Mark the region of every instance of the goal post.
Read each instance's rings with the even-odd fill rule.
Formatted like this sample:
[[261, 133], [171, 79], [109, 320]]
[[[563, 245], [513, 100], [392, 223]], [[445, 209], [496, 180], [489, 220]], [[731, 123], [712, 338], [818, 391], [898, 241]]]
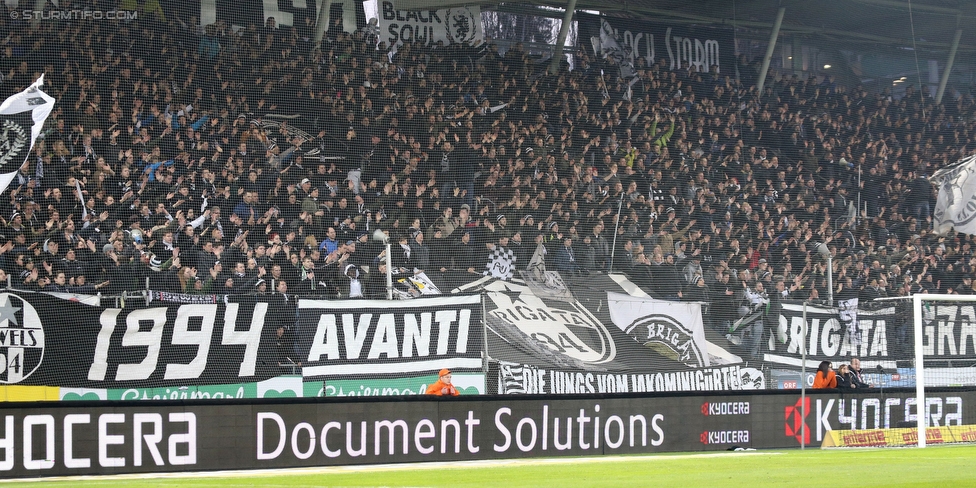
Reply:
[[[928, 424], [928, 415], [922, 415], [925, 408], [925, 386], [924, 363], [924, 327], [922, 314], [923, 300], [923, 294], [916, 294], [912, 296], [913, 306], [914, 344], [917, 421], [916, 426], [918, 447], [923, 449], [926, 445], [926, 436]], [[930, 295], [927, 299], [947, 299], [952, 295]]]
[[[931, 382], [928, 376], [926, 368], [926, 349], [925, 338], [926, 321], [925, 310], [928, 303], [937, 308], [939, 304], [955, 304], [964, 308], [955, 308], [954, 312], [957, 322], [965, 314], [971, 321], [976, 313], [971, 311], [976, 310], [976, 295], [958, 295], [918, 293], [911, 296], [912, 304], [912, 315], [914, 342], [914, 354], [917, 419], [917, 445], [923, 449], [926, 445], [926, 435], [929, 424], [929, 417], [925, 394], [927, 384]], [[944, 339], [941, 334], [939, 322], [942, 312], [935, 310], [931, 310], [932, 332], [928, 347], [934, 351], [934, 357], [938, 358]], [[967, 334], [960, 332], [957, 351], [965, 357], [967, 348]]]

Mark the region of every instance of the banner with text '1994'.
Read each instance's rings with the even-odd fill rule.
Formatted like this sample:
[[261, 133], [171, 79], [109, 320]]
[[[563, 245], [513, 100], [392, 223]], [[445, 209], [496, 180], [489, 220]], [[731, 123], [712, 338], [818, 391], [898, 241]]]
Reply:
[[294, 314], [280, 297], [269, 296], [263, 301], [256, 297], [235, 297], [226, 303], [206, 304], [163, 305], [140, 308], [106, 308], [90, 306], [37, 293], [0, 293], [0, 385], [35, 385], [76, 388], [108, 388], [149, 387], [167, 384], [191, 385], [228, 384], [265, 379], [281, 374], [277, 369], [268, 369], [274, 332], [278, 325], [289, 326], [294, 322]]

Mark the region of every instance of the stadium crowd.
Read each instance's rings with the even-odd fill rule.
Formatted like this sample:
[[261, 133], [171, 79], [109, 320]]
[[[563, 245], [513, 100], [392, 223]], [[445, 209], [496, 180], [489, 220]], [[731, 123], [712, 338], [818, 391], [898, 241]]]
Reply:
[[11, 20], [0, 4], [0, 93], [15, 94], [45, 73], [45, 90], [59, 101], [34, 152], [1, 201], [0, 278], [18, 288], [87, 293], [150, 289], [186, 293], [277, 293], [385, 297], [383, 246], [371, 237], [379, 229], [392, 239], [396, 272], [458, 282], [490, 274], [500, 252], [514, 256], [517, 270], [539, 262], [561, 273], [621, 272], [656, 298], [710, 302], [712, 320], [732, 321], [743, 304], [754, 307], [787, 299], [827, 299], [826, 263], [815, 249], [824, 242], [833, 255], [834, 300], [931, 292], [973, 294], [973, 237], [931, 233], [932, 171], [974, 151], [973, 97], [949, 97], [938, 106], [927, 91], [908, 88], [901, 98], [835, 83], [831, 77], [771, 76], [762, 94], [757, 91], [755, 65], [742, 58], [737, 66], [702, 72], [637, 61], [637, 81], [620, 80], [614, 65], [580, 49], [571, 71], [566, 64], [553, 76], [518, 44], [500, 54], [496, 45], [458, 46], [406, 44], [391, 50], [364, 30], [349, 35], [330, 28], [320, 50], [312, 50], [311, 24], [278, 29], [274, 20], [236, 32], [221, 22], [201, 27], [195, 17], [174, 18], [156, 10], [132, 22], [41, 22], [36, 26]]

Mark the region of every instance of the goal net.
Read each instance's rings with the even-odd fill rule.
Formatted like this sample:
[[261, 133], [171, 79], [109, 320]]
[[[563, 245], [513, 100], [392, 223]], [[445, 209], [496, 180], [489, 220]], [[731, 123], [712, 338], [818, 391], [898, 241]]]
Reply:
[[[921, 294], [911, 296], [913, 335], [914, 384], [915, 382], [918, 428], [939, 427], [930, 414], [926, 397], [926, 389], [949, 386], [972, 386], [976, 381], [976, 296]], [[925, 447], [927, 435], [918, 435], [918, 447]]]

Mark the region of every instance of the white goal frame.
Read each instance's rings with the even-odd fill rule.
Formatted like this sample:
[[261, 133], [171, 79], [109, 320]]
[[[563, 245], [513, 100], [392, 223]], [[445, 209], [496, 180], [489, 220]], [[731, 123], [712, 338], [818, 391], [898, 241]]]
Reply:
[[976, 295], [923, 294], [915, 294], [911, 296], [913, 305], [915, 373], [916, 389], [916, 394], [918, 441], [918, 448], [926, 448], [926, 436], [928, 425], [928, 416], [926, 411], [924, 415], [922, 410], [926, 410], [925, 395], [925, 379], [923, 334], [923, 302], [976, 302]]

